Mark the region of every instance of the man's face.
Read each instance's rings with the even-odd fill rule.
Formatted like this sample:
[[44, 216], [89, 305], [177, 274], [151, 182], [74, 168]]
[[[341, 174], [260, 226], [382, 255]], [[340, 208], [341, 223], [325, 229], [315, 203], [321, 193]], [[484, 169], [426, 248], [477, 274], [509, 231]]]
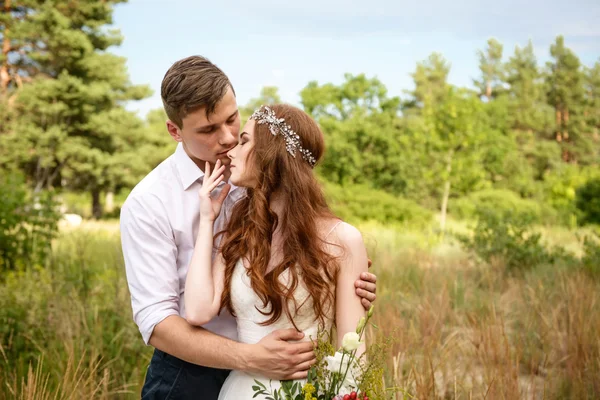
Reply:
[[181, 130], [176, 124], [169, 120], [167, 124], [168, 131], [175, 140], [183, 143], [183, 147], [190, 158], [203, 170], [206, 161], [214, 165], [219, 158], [224, 165], [229, 165], [230, 160], [226, 153], [237, 145], [240, 126], [240, 118], [235, 97], [230, 87], [211, 115], [207, 116], [204, 108], [195, 111], [187, 115], [182, 121]]

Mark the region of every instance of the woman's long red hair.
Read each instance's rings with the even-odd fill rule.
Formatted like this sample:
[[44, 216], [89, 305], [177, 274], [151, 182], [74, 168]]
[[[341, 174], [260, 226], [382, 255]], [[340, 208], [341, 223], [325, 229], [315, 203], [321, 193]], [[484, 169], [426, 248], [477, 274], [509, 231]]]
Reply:
[[[336, 258], [326, 251], [325, 244], [316, 222], [335, 218], [328, 206], [320, 186], [309, 163], [297, 153], [295, 159], [286, 150], [284, 137], [272, 135], [267, 125], [255, 124], [253, 149], [248, 159], [249, 170], [255, 171], [257, 185], [247, 189], [247, 195], [234, 206], [221, 248], [226, 267], [222, 304], [233, 314], [231, 287], [233, 271], [238, 260], [245, 259], [249, 265], [248, 272], [252, 288], [263, 302], [263, 314], [270, 317], [262, 325], [275, 323], [285, 313], [292, 321], [301, 304], [296, 304], [294, 293], [299, 284], [303, 283], [313, 301], [314, 314], [322, 324], [335, 303], [334, 288], [338, 267]], [[301, 144], [306, 149], [319, 161], [324, 151], [324, 140], [322, 132], [316, 122], [302, 110], [288, 105], [274, 105], [270, 108], [299, 135]], [[280, 263], [267, 271], [271, 255], [271, 241], [276, 228], [281, 232], [283, 257]], [[270, 206], [271, 197], [275, 194], [283, 200], [286, 208], [283, 218], [279, 219]], [[289, 271], [289, 279], [281, 281], [280, 277], [285, 271]]]

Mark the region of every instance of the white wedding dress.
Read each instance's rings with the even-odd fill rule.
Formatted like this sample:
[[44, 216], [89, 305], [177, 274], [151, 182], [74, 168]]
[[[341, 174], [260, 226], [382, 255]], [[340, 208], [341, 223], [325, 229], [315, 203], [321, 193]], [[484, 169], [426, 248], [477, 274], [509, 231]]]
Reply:
[[[242, 260], [239, 260], [234, 270], [231, 285], [232, 305], [236, 315], [238, 335], [238, 340], [243, 343], [255, 344], [275, 330], [293, 328], [295, 327], [284, 312], [279, 320], [270, 325], [262, 326], [260, 322], [268, 320], [269, 316], [265, 316], [256, 309], [262, 309], [262, 302], [251, 287], [250, 280]], [[254, 394], [252, 386], [256, 385], [255, 379], [261, 382], [269, 389], [269, 383], [274, 391], [280, 388], [280, 381], [271, 381], [265, 377], [249, 374], [239, 371], [232, 371], [226, 380], [219, 394], [218, 400], [241, 400], [252, 399]], [[313, 308], [313, 302], [301, 279], [294, 294], [295, 299], [298, 305], [302, 305], [294, 318], [294, 323], [305, 335], [303, 340], [317, 339], [318, 325]], [[324, 327], [327, 331], [331, 330], [334, 315], [332, 307]], [[290, 275], [285, 271], [281, 276], [282, 282], [286, 283]], [[254, 399], [264, 399], [264, 396], [258, 396]], [[293, 304], [289, 310], [294, 309]]]

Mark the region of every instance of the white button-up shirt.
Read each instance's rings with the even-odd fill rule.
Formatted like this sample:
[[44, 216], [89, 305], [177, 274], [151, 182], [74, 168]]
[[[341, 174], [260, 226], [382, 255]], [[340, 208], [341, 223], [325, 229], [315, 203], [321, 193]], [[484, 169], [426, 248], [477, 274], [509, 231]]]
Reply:
[[[138, 325], [144, 341], [148, 343], [155, 326], [170, 315], [178, 315], [185, 318], [183, 295], [188, 267], [192, 256], [199, 225], [199, 192], [204, 174], [188, 156], [180, 143], [173, 154], [146, 176], [133, 190], [122, 207], [120, 219], [121, 238], [128, 283], [131, 296], [134, 322]], [[218, 334], [235, 340], [237, 336], [235, 319], [225, 310], [203, 327]], [[221, 213], [215, 222], [215, 234], [225, 227], [233, 205], [245, 193], [244, 189], [232, 186], [223, 206]], [[223, 187], [223, 182], [216, 190]]]

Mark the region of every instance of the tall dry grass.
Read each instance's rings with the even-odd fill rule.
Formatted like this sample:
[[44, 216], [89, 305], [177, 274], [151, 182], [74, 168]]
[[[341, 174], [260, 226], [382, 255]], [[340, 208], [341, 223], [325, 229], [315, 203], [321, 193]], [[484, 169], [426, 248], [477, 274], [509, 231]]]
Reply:
[[[366, 224], [362, 228], [379, 281], [377, 305], [369, 337], [394, 338], [387, 361], [385, 386], [396, 389], [391, 399], [600, 399], [600, 313], [598, 309], [600, 283], [572, 265], [543, 265], [529, 269], [517, 278], [503, 273], [502, 259], [486, 266], [476, 261], [448, 239], [442, 240], [433, 232]], [[79, 229], [63, 233], [56, 244], [50, 266], [4, 275], [0, 288], [0, 399], [138, 399], [151, 349], [143, 345], [132, 319], [116, 224], [86, 224]], [[577, 240], [561, 231], [561, 241], [569, 240], [573, 247]]]
[[[378, 236], [375, 228], [365, 236], [372, 237], [370, 251], [380, 283], [377, 309], [374, 319], [377, 334], [383, 337], [395, 336], [396, 340], [390, 355], [385, 385], [404, 389], [391, 397], [397, 399], [600, 399], [600, 313], [598, 306], [600, 284], [575, 265], [543, 265], [527, 271], [518, 278], [505, 274], [501, 259], [490, 265], [483, 265], [448, 242], [412, 238], [412, 245], [408, 247], [402, 244], [404, 233], [388, 232]], [[396, 242], [396, 251], [390, 251]]]

